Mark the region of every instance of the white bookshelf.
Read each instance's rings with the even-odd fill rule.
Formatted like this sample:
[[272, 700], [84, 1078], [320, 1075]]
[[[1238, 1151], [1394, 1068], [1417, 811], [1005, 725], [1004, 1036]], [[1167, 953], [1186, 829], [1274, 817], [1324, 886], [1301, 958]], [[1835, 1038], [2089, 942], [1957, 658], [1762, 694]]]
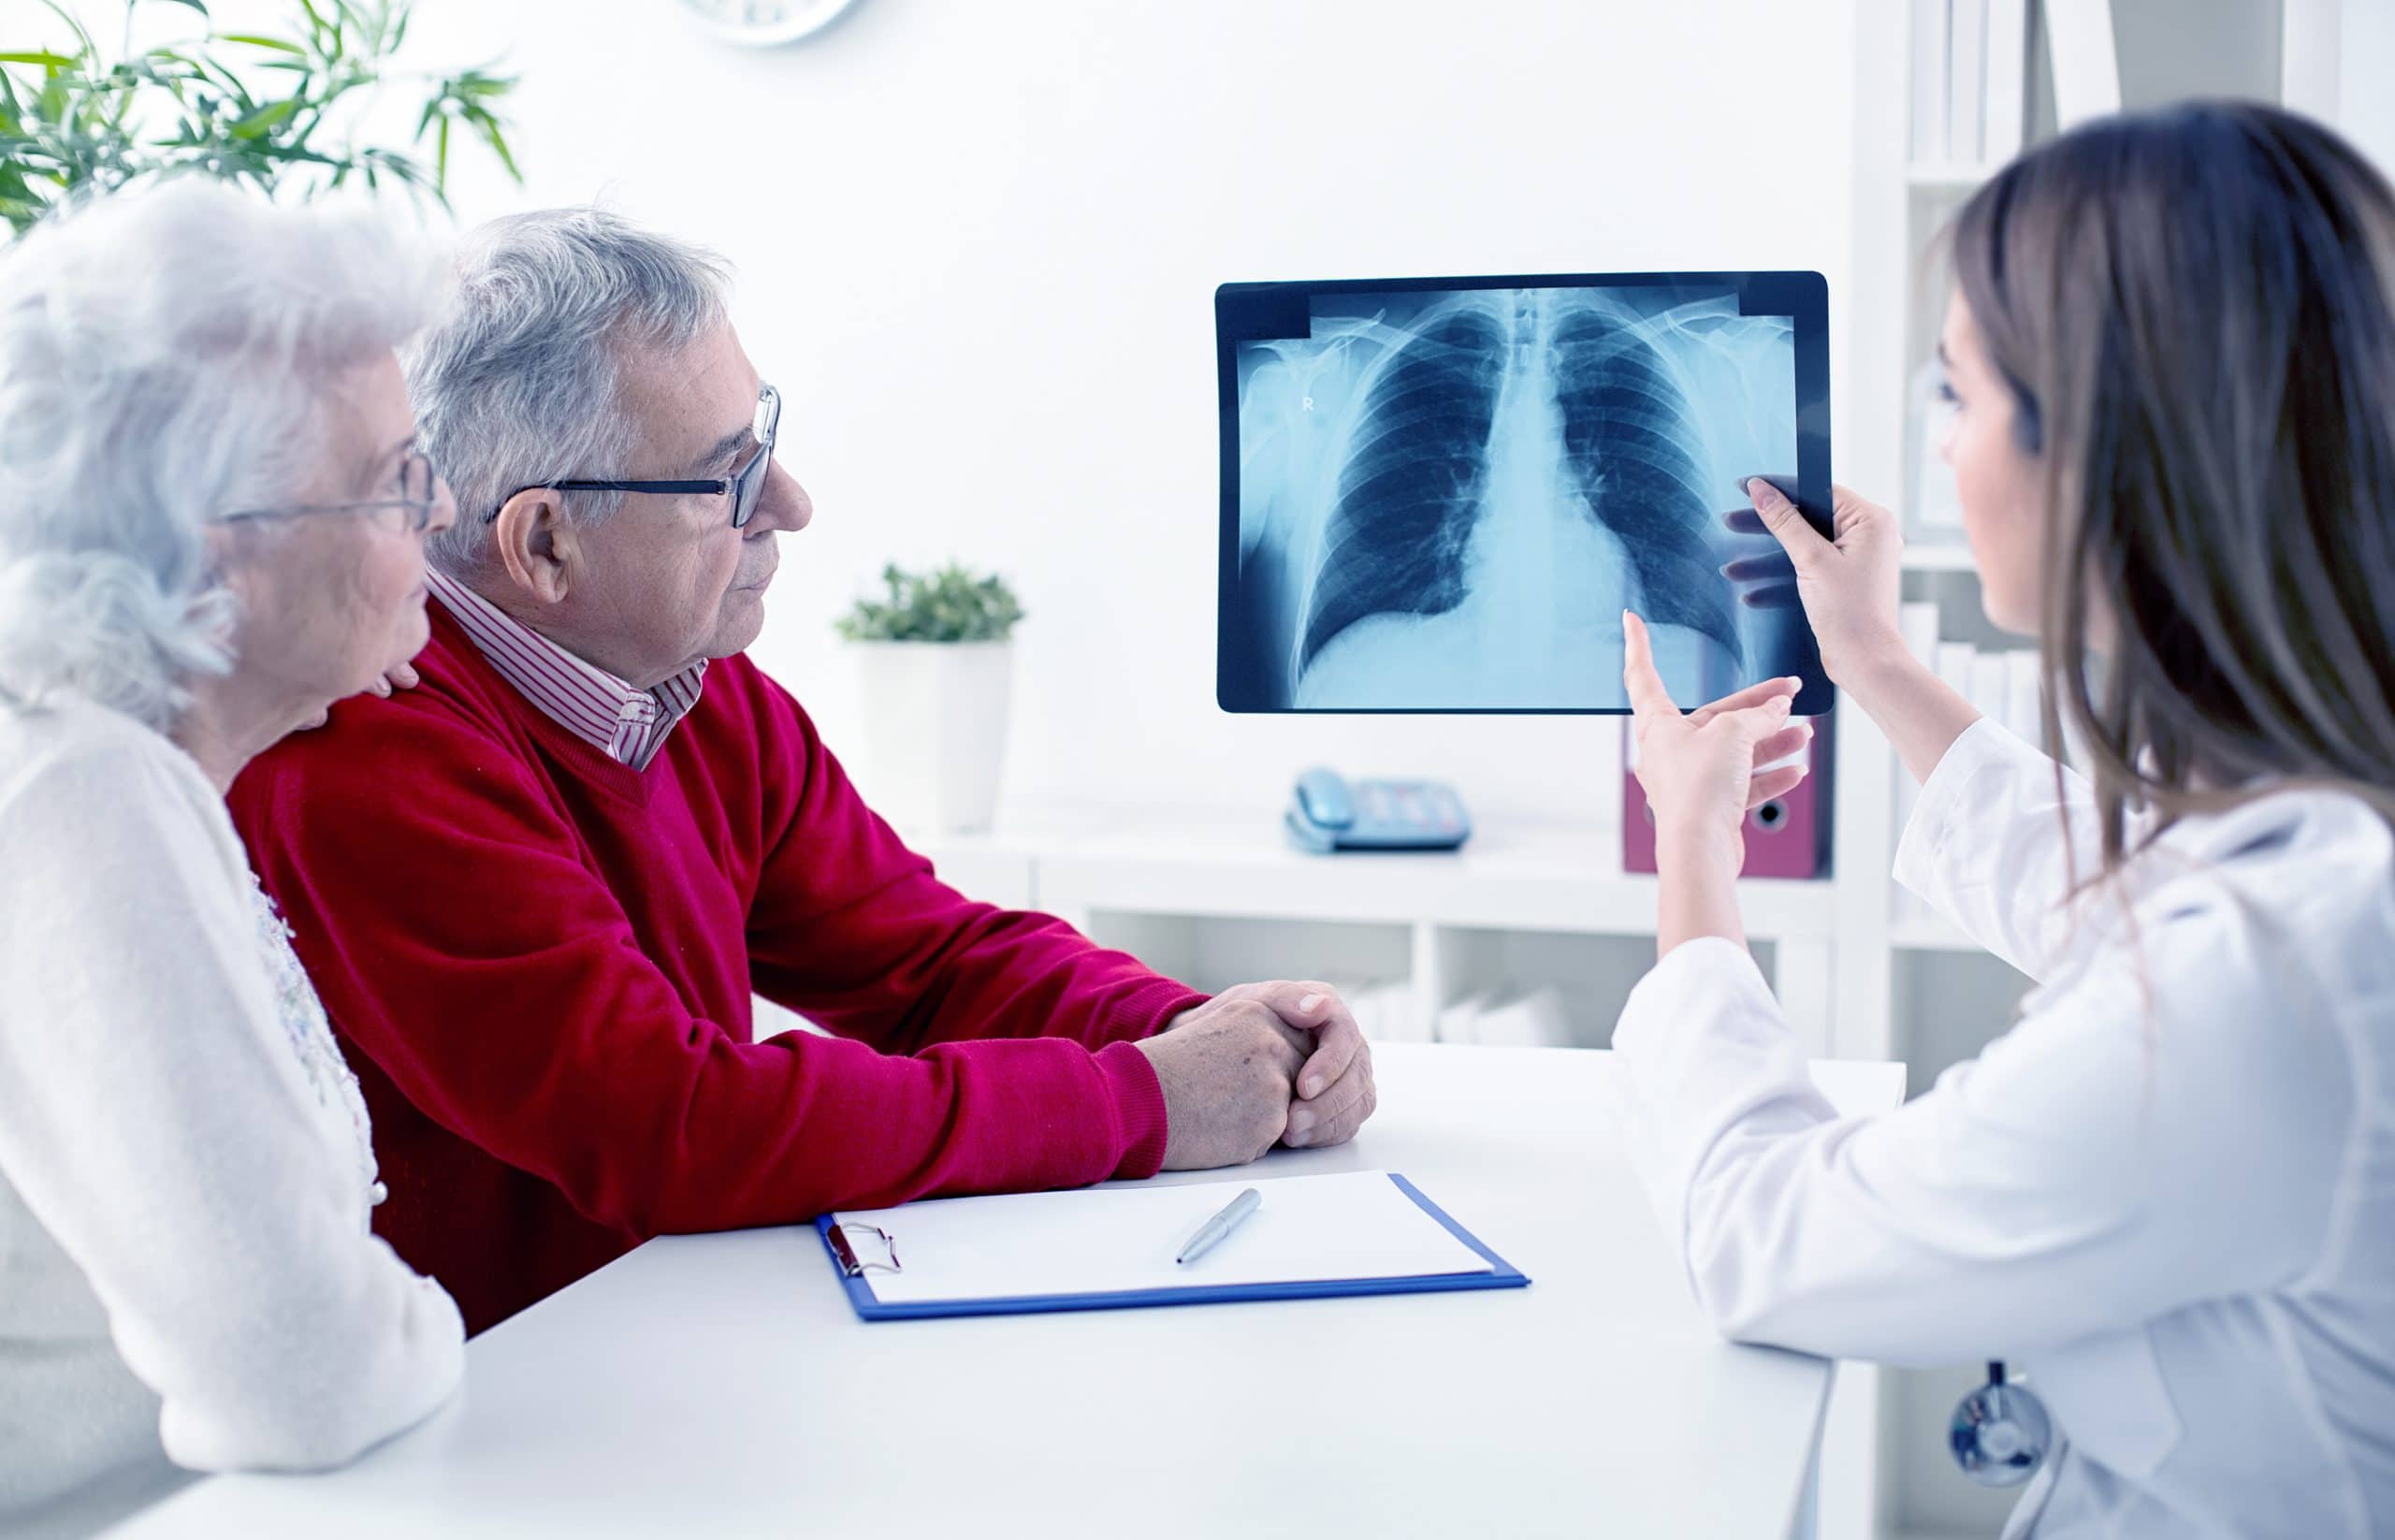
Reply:
[[[1622, 872], [1618, 824], [1484, 821], [1461, 851], [1317, 856], [1289, 848], [1272, 813], [1233, 808], [1164, 814], [1126, 809], [1019, 809], [991, 834], [918, 840], [944, 879], [973, 896], [1026, 905], [1064, 918], [1103, 944], [1121, 947], [1203, 989], [1265, 977], [1348, 977], [1406, 986], [1418, 1015], [1407, 1036], [1425, 1040], [1439, 1011], [1502, 983], [1566, 985], [1574, 1046], [1604, 1047], [1627, 989], [1651, 962], [1657, 892], [1653, 876]], [[1836, 1055], [1831, 965], [1835, 919], [1822, 881], [1755, 880], [1741, 885], [1741, 907], [1751, 938], [1785, 1006], [1816, 1054]]]

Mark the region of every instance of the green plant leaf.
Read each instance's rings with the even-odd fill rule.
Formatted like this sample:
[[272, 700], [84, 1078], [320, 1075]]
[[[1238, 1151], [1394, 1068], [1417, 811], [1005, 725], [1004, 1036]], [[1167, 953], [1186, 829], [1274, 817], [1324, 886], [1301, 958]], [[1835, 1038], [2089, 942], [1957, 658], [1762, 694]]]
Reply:
[[[209, 35], [195, 42], [103, 55], [66, 3], [35, 0], [71, 31], [77, 48], [28, 48], [0, 57], [0, 220], [20, 230], [44, 214], [60, 189], [117, 187], [146, 179], [198, 173], [302, 198], [356, 182], [397, 184], [416, 206], [445, 202], [457, 125], [519, 182], [523, 174], [510, 146], [503, 107], [517, 80], [485, 65], [443, 72], [397, 70], [391, 56], [406, 37], [414, 0], [283, 0], [290, 27]], [[373, 101], [400, 80], [428, 85], [414, 138], [440, 125], [443, 144], [421, 159], [360, 139]], [[129, 19], [142, 4], [178, 4], [207, 19], [206, 0], [123, 0]]]
[[954, 562], [922, 576], [906, 572], [893, 563], [885, 566], [882, 575], [887, 603], [860, 598], [835, 624], [841, 636], [852, 641], [911, 641], [956, 643], [1005, 640], [1024, 613], [1005, 580], [994, 574], [978, 577], [959, 563]]
[[275, 127], [291, 117], [300, 105], [299, 99], [295, 97], [269, 104], [246, 114], [230, 126], [228, 132], [237, 141], [265, 138]]
[[246, 113], [257, 109], [256, 99], [240, 77], [222, 63], [202, 54], [193, 58], [192, 62], [197, 78], [221, 89]]
[[498, 157], [513, 182], [519, 185], [523, 184], [524, 177], [505, 140], [501, 124], [486, 112], [478, 112], [473, 119], [474, 125], [483, 140]]

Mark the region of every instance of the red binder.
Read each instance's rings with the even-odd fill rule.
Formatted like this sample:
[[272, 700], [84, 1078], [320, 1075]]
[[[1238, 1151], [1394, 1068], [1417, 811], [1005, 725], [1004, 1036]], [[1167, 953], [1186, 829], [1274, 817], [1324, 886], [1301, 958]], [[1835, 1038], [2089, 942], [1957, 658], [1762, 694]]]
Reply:
[[[1795, 879], [1826, 878], [1831, 872], [1833, 731], [1834, 716], [1826, 714], [1810, 719], [1816, 730], [1807, 748], [1810, 768], [1806, 777], [1786, 796], [1767, 802], [1749, 812], [1742, 876]], [[1645, 794], [1633, 769], [1633, 738], [1629, 719], [1624, 719], [1623, 870], [1647, 874], [1656, 871], [1654, 823]]]

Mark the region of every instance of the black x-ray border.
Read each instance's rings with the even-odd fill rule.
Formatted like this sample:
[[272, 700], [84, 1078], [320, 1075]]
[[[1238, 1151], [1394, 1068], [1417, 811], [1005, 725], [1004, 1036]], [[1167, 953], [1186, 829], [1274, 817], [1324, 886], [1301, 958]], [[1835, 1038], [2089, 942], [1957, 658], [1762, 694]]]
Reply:
[[[1245, 341], [1310, 335], [1314, 297], [1343, 293], [1457, 292], [1479, 289], [1678, 287], [1737, 292], [1741, 314], [1787, 315], [1793, 319], [1797, 461], [1794, 501], [1810, 522], [1826, 535], [1832, 531], [1827, 296], [1824, 276], [1809, 269], [1749, 271], [1580, 273], [1226, 283], [1215, 289], [1221, 449], [1216, 694], [1218, 708], [1241, 714], [1401, 715], [1627, 715], [1618, 707], [1273, 707], [1234, 704], [1225, 699], [1223, 684], [1231, 657], [1228, 631], [1237, 603], [1241, 498], [1238, 345]], [[1806, 658], [1793, 672], [1805, 682], [1793, 706], [1799, 715], [1826, 714], [1835, 704], [1835, 690], [1820, 668], [1817, 645], [1807, 624], [1802, 630]]]

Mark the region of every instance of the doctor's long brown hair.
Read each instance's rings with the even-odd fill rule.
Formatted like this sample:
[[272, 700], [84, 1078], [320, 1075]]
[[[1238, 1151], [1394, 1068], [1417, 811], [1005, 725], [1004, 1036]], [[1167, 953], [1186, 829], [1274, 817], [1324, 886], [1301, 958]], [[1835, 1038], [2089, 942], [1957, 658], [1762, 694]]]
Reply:
[[2012, 387], [2023, 446], [2041, 458], [2048, 507], [2041, 632], [2049, 749], [2066, 723], [2083, 743], [2099, 811], [2103, 876], [2125, 861], [2124, 810], [2141, 801], [2169, 821], [2242, 802], [2259, 779], [2330, 785], [2358, 793], [2395, 820], [2395, 192], [2356, 151], [2321, 124], [2258, 104], [2207, 103], [2090, 123], [2011, 163], [1968, 200], [1951, 231], [1953, 269], [1991, 359]]

